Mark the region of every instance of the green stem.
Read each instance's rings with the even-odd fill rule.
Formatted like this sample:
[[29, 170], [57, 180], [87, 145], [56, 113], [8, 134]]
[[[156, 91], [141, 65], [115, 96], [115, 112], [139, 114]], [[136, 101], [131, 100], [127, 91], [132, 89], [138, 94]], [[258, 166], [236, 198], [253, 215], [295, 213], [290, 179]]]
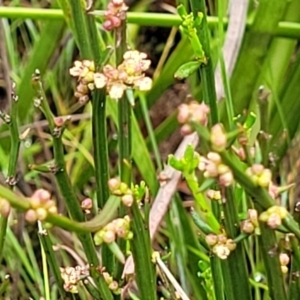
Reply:
[[200, 43], [201, 42], [207, 61], [207, 63], [201, 65], [200, 70], [200, 74], [202, 82], [203, 90], [203, 101], [207, 103], [210, 107], [210, 116], [212, 125], [218, 123], [219, 119], [217, 105], [217, 99], [215, 87], [214, 74], [214, 69], [212, 61], [211, 54], [209, 35], [207, 21], [206, 8], [206, 4], [204, 0], [190, 0], [192, 11], [195, 19], [196, 19], [200, 11], [203, 15], [202, 21], [199, 25], [195, 26]]
[[223, 15], [224, 13], [223, 0], [218, 0], [218, 18], [219, 22], [218, 23], [219, 45], [219, 61], [222, 78], [226, 99], [225, 103], [226, 107], [228, 122], [229, 127], [228, 125], [229, 130], [233, 130], [234, 128], [234, 111], [229, 79], [227, 75], [225, 62], [222, 49], [223, 44], [224, 40], [224, 32]]
[[134, 236], [131, 242], [132, 253], [135, 264], [136, 281], [139, 288], [140, 295], [140, 299], [147, 300], [156, 300], [156, 285], [154, 273], [154, 265], [151, 261], [151, 242], [148, 228], [149, 227], [145, 224], [149, 222], [144, 220], [143, 219], [138, 205], [135, 200], [132, 206], [132, 212], [133, 216], [131, 226]]
[[[51, 20], [60, 20], [64, 18], [64, 14], [62, 10], [58, 9], [50, 9], [15, 7], [3, 7], [3, 5], [0, 9], [0, 18], [21, 19]], [[182, 22], [181, 18], [177, 15], [168, 14], [164, 13], [154, 13], [132, 12], [127, 12], [128, 23], [133, 24], [144, 26], [153, 26], [168, 27], [179, 26]], [[278, 26], [276, 30], [276, 36], [298, 39], [300, 36], [300, 24], [295, 22], [279, 22]], [[215, 27], [218, 23], [218, 17], [208, 17], [207, 19], [209, 27]], [[103, 15], [104, 11], [95, 11], [92, 13], [99, 15]], [[247, 30], [251, 27], [252, 23], [251, 20], [247, 21]], [[225, 18], [223, 23], [225, 28], [226, 28], [229, 19]]]
[[86, 2], [82, 1], [77, 1], [69, 0], [69, 6], [71, 9], [71, 18], [75, 21], [73, 22], [74, 26], [74, 30], [75, 29], [73, 33], [81, 54], [81, 57], [85, 59], [91, 59], [92, 57], [92, 50], [90, 45], [90, 41], [89, 32], [87, 28], [87, 22], [86, 17], [84, 13], [85, 9], [85, 7], [81, 4]]
[[291, 269], [290, 274], [289, 282], [288, 287], [289, 285], [288, 294], [288, 300], [297, 300], [300, 292], [300, 279], [298, 275], [297, 275], [299, 271], [300, 267], [300, 256], [299, 243], [297, 239], [293, 236], [289, 237], [292, 249]]
[[[15, 94], [14, 87], [12, 93], [10, 118], [9, 127], [10, 128], [11, 144], [9, 159], [8, 171], [6, 181], [12, 190], [15, 185], [16, 183], [16, 175], [18, 159], [19, 154], [20, 142], [17, 119], [18, 117], [18, 98]], [[0, 260], [1, 262], [3, 249], [5, 241], [7, 227], [8, 221], [8, 216], [1, 216], [0, 219]]]
[[109, 192], [107, 184], [109, 179], [108, 160], [107, 138], [106, 125], [106, 99], [105, 92], [101, 90], [98, 90], [94, 92], [92, 103], [92, 107], [93, 111], [92, 116], [93, 140], [94, 150], [95, 170], [96, 184], [97, 202], [99, 207], [103, 208], [109, 196]]
[[[249, 282], [248, 280], [247, 263], [243, 246], [243, 243], [238, 243], [235, 249], [225, 261], [221, 262], [221, 267], [222, 267], [224, 283], [226, 295], [228, 299], [236, 300], [240, 299], [251, 300], [251, 294]], [[238, 236], [238, 226], [239, 222], [238, 213], [233, 192], [232, 188], [230, 187], [225, 189], [225, 201], [223, 205], [224, 210], [225, 222], [225, 230], [228, 237], [233, 239]]]
[[[271, 299], [278, 300], [283, 300], [287, 299], [286, 293], [284, 285], [283, 277], [279, 260], [278, 245], [276, 237], [275, 231], [269, 228], [265, 222], [260, 222], [260, 227], [261, 233], [258, 238], [260, 251], [265, 268], [269, 290], [269, 295]], [[260, 214], [263, 210], [262, 207], [256, 202], [255, 207]]]
[[212, 273], [215, 296], [215, 299], [218, 300], [223, 300], [225, 299], [224, 292], [224, 280], [222, 276], [222, 271], [220, 258], [214, 256], [210, 258], [211, 271]]
[[163, 168], [157, 143], [155, 135], [151, 122], [147, 105], [147, 101], [145, 95], [142, 93], [139, 94], [140, 103], [142, 111], [144, 118], [145, 123], [149, 137], [154, 154], [156, 162], [158, 169], [158, 171], [162, 171]]

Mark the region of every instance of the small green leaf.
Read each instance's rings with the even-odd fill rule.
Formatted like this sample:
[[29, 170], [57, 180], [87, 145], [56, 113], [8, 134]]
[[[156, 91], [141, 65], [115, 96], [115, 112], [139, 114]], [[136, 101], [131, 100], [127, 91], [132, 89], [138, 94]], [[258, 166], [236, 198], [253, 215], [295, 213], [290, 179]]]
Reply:
[[168, 165], [169, 165], [175, 169], [179, 171], [182, 171], [184, 166], [182, 161], [178, 159], [173, 155], [172, 154], [168, 156]]
[[255, 122], [257, 117], [255, 113], [251, 112], [250, 113], [249, 115], [248, 115], [244, 124], [244, 128], [248, 130], [249, 129], [253, 126]]
[[174, 76], [177, 79], [182, 79], [186, 78], [192, 74], [199, 68], [202, 63], [203, 62], [197, 61], [190, 61], [192, 62], [188, 62], [180, 66], [178, 70], [176, 72]]

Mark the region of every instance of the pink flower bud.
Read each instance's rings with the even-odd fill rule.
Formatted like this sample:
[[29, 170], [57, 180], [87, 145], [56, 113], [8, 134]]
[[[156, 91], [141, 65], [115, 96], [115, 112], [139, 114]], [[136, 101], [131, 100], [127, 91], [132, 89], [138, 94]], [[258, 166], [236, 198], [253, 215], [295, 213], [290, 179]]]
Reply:
[[37, 216], [35, 210], [31, 209], [29, 209], [25, 214], [25, 220], [31, 223], [33, 223], [37, 221]]
[[8, 216], [10, 212], [11, 208], [10, 204], [6, 199], [0, 198], [0, 212], [1, 216], [5, 217], [9, 217]]
[[285, 253], [280, 253], [279, 257], [280, 263], [282, 266], [285, 266], [289, 264], [290, 260], [289, 256]]
[[81, 203], [81, 208], [84, 210], [88, 210], [92, 208], [93, 204], [93, 203], [92, 199], [88, 198], [84, 199]]
[[206, 235], [205, 239], [206, 243], [210, 246], [214, 246], [218, 241], [218, 239], [217, 235], [213, 234], [210, 234]]
[[111, 192], [114, 192], [120, 188], [121, 182], [118, 178], [111, 178], [110, 180], [109, 178], [108, 185], [108, 186]]
[[127, 194], [123, 196], [122, 197], [121, 199], [123, 204], [128, 207], [131, 207], [133, 203], [134, 199], [132, 195], [131, 194]]

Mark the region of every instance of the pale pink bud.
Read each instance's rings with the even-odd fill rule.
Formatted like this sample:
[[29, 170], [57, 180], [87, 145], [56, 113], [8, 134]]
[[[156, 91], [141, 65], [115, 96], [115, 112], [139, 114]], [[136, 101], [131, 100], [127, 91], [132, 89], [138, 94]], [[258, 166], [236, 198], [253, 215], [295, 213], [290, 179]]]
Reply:
[[193, 131], [192, 127], [188, 124], [184, 124], [180, 129], [180, 133], [184, 136], [191, 134]]
[[81, 203], [81, 208], [84, 210], [88, 210], [92, 208], [93, 204], [93, 203], [92, 199], [88, 198], [84, 199]]
[[47, 211], [43, 208], [37, 208], [36, 211], [36, 215], [37, 219], [42, 221], [42, 220], [46, 219], [47, 215], [48, 215]]
[[104, 232], [104, 233], [102, 237], [104, 242], [106, 243], [110, 243], [114, 242], [116, 237], [115, 238], [115, 233], [112, 231], [108, 231]]
[[1, 216], [6, 217], [8, 217], [9, 214], [11, 209], [10, 203], [5, 199], [0, 198], [0, 212]]
[[29, 209], [25, 214], [25, 220], [31, 223], [33, 223], [37, 221], [37, 216], [35, 210], [31, 209]]
[[180, 105], [179, 105], [178, 109], [178, 113], [177, 118], [178, 122], [182, 124], [187, 123], [189, 120], [190, 111], [189, 110], [189, 106], [186, 104], [182, 104]]
[[212, 146], [215, 151], [222, 151], [226, 148], [227, 142], [227, 138], [225, 132], [224, 134], [223, 126], [220, 124], [215, 124], [211, 129], [211, 136], [210, 138]]
[[205, 239], [206, 243], [210, 246], [214, 246], [218, 241], [218, 237], [214, 234], [209, 234], [207, 235], [206, 235]]
[[119, 287], [117, 282], [116, 281], [112, 281], [109, 285], [109, 289], [113, 291], [117, 290], [118, 288]]
[[273, 214], [270, 214], [268, 219], [267, 222], [268, 226], [273, 229], [275, 229], [281, 225], [282, 223], [281, 219], [279, 215], [275, 213], [271, 213]]
[[111, 178], [110, 180], [109, 178], [108, 185], [108, 186], [111, 192], [113, 192], [119, 189], [121, 184], [121, 181], [117, 178]]
[[289, 256], [285, 253], [280, 253], [279, 258], [280, 264], [283, 266], [285, 266], [289, 264], [290, 260]]
[[258, 215], [257, 210], [253, 209], [248, 209], [248, 217], [252, 224], [257, 227], [258, 225]]
[[133, 203], [134, 199], [132, 195], [131, 194], [127, 194], [123, 196], [122, 197], [121, 199], [123, 204], [128, 207], [132, 207], [131, 206]]
[[255, 228], [253, 224], [248, 220], [244, 220], [246, 221], [242, 221], [240, 225], [241, 231], [246, 233], [249, 234], [253, 233]]

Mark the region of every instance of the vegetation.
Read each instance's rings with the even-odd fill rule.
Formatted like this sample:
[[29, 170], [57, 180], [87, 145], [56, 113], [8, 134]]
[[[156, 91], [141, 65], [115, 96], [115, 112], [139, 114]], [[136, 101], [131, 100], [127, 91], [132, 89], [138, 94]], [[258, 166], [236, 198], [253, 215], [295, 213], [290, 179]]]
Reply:
[[28, 1], [14, 0], [0, 6], [0, 49], [2, 81], [0, 92], [0, 256], [0, 299], [138, 299], [145, 300], [164, 299], [297, 300], [300, 293], [299, 162], [298, 157], [299, 139], [300, 51], [300, 1], [264, 0], [255, 1], [239, 0], [224, 1], [184, 0], [169, 4], [159, 2], [139, 1], [129, 4], [122, 0], [84, 1], [61, 0], [53, 1]]

